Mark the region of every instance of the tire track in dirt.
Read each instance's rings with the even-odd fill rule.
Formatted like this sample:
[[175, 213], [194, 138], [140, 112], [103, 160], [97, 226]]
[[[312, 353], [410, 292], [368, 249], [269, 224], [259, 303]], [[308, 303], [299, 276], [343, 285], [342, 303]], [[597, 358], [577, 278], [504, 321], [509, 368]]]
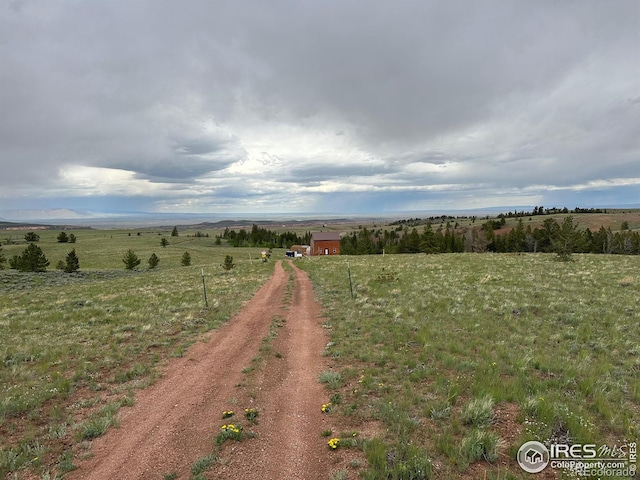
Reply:
[[336, 461], [330, 457], [338, 452], [330, 452], [327, 446], [327, 438], [322, 436], [322, 431], [332, 429], [330, 417], [322, 413], [321, 406], [328, 401], [327, 394], [318, 380], [320, 372], [329, 368], [328, 361], [321, 355], [329, 338], [322, 327], [321, 307], [315, 300], [311, 283], [306, 274], [289, 262], [294, 271], [293, 301], [286, 315], [286, 322], [279, 331], [273, 346], [281, 358], [274, 356], [269, 360], [255, 381], [259, 392], [254, 402], [260, 413], [258, 426], [252, 429], [258, 434], [256, 438], [231, 446], [224, 454], [229, 456], [225, 464], [214, 469], [212, 478], [219, 479], [237, 478], [245, 480], [271, 480], [292, 479], [311, 480], [328, 478], [329, 471]]
[[219, 330], [211, 333], [206, 343], [199, 343], [189, 348], [184, 357], [170, 363], [159, 380], [152, 386], [138, 393], [135, 406], [120, 410], [120, 428], [110, 429], [106, 435], [92, 442], [91, 457], [80, 463], [77, 469], [67, 475], [68, 479], [124, 480], [129, 479], [157, 479], [175, 471], [179, 478], [190, 478], [190, 464], [213, 450], [213, 440], [218, 433], [220, 413], [235, 394], [235, 388], [243, 379], [242, 369], [249, 364], [269, 330], [271, 320], [281, 308], [289, 276], [278, 261], [274, 273], [237, 315]]
[[[114, 429], [92, 443], [92, 456], [66, 477], [70, 479], [158, 479], [175, 471], [178, 479], [189, 479], [191, 465], [198, 459], [215, 451], [221, 460], [204, 473], [207, 479], [277, 480], [288, 479], [315, 480], [328, 478], [330, 469], [338, 464], [340, 453], [329, 451], [323, 431], [333, 429], [330, 416], [321, 413], [321, 406], [329, 400], [318, 378], [320, 373], [329, 368], [328, 360], [321, 355], [329, 338], [322, 327], [321, 307], [315, 300], [312, 286], [307, 274], [292, 264], [294, 278], [291, 302], [285, 301], [286, 286], [290, 277], [278, 261], [273, 275], [236, 316], [220, 330], [211, 333], [207, 342], [192, 346], [183, 358], [172, 361], [156, 384], [138, 394], [135, 406], [121, 410], [120, 428]], [[220, 430], [222, 411], [254, 406], [259, 412], [259, 425], [249, 426], [240, 415], [229, 420], [255, 432], [256, 436], [237, 443], [229, 440], [218, 452], [213, 441]], [[274, 318], [286, 317], [272, 345], [272, 350], [259, 369], [249, 378], [243, 371], [257, 355]]]

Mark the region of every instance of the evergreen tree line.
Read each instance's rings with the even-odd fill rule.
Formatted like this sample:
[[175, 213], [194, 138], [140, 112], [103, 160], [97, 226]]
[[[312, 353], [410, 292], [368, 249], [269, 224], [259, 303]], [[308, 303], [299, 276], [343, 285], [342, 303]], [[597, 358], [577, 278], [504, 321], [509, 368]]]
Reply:
[[345, 236], [341, 240], [341, 253], [347, 255], [373, 254], [388, 253], [447, 253], [470, 252], [531, 252], [554, 253], [561, 255], [568, 255], [575, 253], [640, 254], [640, 232], [628, 230], [615, 231], [602, 227], [593, 233], [590, 229], [579, 230], [571, 215], [559, 223], [553, 218], [545, 219], [542, 226], [534, 228], [529, 225], [525, 228], [521, 218], [515, 228], [501, 235], [495, 231], [504, 225], [504, 219], [486, 221], [481, 227], [457, 229], [448, 224], [445, 228], [439, 227], [435, 229], [429, 223], [419, 232], [417, 228], [405, 227], [401, 230], [369, 230], [365, 228]]
[[506, 214], [502, 213], [498, 215], [499, 218], [506, 217], [512, 218], [513, 217], [528, 217], [541, 215], [570, 214], [590, 213], [603, 214], [607, 213], [607, 209], [593, 208], [584, 208], [576, 207], [573, 209], [568, 209], [567, 207], [559, 208], [558, 207], [546, 208], [543, 206], [535, 206], [532, 211], [519, 211], [515, 210]]
[[268, 248], [288, 248], [293, 244], [307, 245], [310, 243], [311, 233], [307, 232], [301, 236], [293, 232], [288, 232], [280, 233], [263, 228], [253, 224], [251, 231], [241, 229], [237, 232], [226, 228], [222, 236], [231, 246], [238, 247], [246, 246]]
[[[607, 213], [607, 209], [593, 208], [585, 208], [575, 207], [572, 211], [566, 207], [560, 208], [556, 207], [546, 208], [543, 206], [535, 206], [532, 211], [516, 211], [505, 213], [499, 213], [497, 222], [501, 219], [510, 218], [529, 217], [543, 215], [568, 214], [593, 213], [600, 214]], [[470, 219], [474, 224], [478, 218], [476, 215], [472, 216], [460, 216], [442, 215], [440, 216], [431, 216], [427, 218], [413, 218], [397, 220], [389, 224], [396, 225], [401, 227], [406, 226], [413, 227], [422, 225], [443, 223], [446, 221], [461, 220], [466, 220]], [[483, 218], [489, 220], [489, 215]], [[456, 229], [458, 224], [456, 221]]]

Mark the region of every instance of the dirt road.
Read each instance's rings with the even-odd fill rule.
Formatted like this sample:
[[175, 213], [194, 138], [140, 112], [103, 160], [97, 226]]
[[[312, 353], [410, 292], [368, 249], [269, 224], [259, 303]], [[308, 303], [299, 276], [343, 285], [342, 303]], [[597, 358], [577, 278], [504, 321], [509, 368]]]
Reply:
[[[294, 267], [291, 294], [286, 293], [291, 276], [278, 261], [273, 275], [236, 316], [219, 331], [212, 332], [207, 340], [193, 346], [182, 358], [170, 363], [157, 383], [137, 395], [135, 406], [121, 410], [120, 426], [93, 442], [90, 458], [79, 463], [78, 468], [66, 477], [72, 479], [162, 479], [165, 475], [176, 474], [178, 479], [192, 478], [191, 468], [195, 461], [214, 452], [219, 460], [203, 474], [210, 479], [326, 479], [336, 460], [321, 433], [331, 428], [329, 417], [321, 412], [321, 406], [328, 401], [327, 394], [318, 382], [319, 373], [329, 368], [322, 353], [328, 339], [322, 327], [321, 310], [314, 297], [307, 274]], [[214, 442], [222, 424], [226, 422], [240, 424], [257, 435], [239, 442], [227, 441], [219, 451]], [[282, 327], [276, 328], [277, 336], [266, 350], [264, 345], [274, 319], [280, 319]], [[255, 408], [259, 411], [258, 425], [250, 425], [244, 417], [244, 408]], [[263, 358], [262, 365], [250, 374], [252, 362], [258, 355]], [[222, 412], [228, 410], [236, 412], [232, 419], [222, 421]]]

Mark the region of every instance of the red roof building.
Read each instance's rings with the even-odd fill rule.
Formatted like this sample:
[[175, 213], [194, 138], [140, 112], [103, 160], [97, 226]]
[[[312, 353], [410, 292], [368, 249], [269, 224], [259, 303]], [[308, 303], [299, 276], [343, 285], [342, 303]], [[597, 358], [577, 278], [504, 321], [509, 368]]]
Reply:
[[331, 255], [340, 255], [340, 234], [336, 232], [314, 232], [311, 236], [311, 243], [310, 253], [312, 256]]

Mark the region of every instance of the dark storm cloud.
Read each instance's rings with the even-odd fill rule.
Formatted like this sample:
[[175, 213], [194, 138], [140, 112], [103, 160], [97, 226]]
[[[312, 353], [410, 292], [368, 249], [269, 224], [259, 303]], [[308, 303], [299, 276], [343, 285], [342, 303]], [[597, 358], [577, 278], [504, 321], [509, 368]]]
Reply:
[[282, 181], [306, 184], [312, 182], [319, 182], [327, 180], [340, 180], [347, 181], [351, 177], [369, 177], [377, 175], [390, 173], [392, 169], [387, 166], [380, 164], [375, 164], [359, 163], [355, 165], [327, 164], [321, 164], [297, 165], [292, 161], [292, 165], [287, 168], [281, 178]]
[[143, 151], [139, 158], [113, 160], [105, 162], [102, 167], [116, 168], [137, 173], [134, 178], [145, 179], [155, 182], [183, 182], [197, 179], [211, 173], [220, 171], [243, 158], [245, 154], [242, 149], [234, 140], [209, 137], [173, 139], [167, 152], [158, 149], [158, 156], [150, 156]]
[[[136, 0], [126, 2], [66, 0], [13, 0], [0, 5], [0, 187], [4, 198], [47, 193], [64, 197], [65, 177], [58, 174], [80, 166], [126, 170], [142, 196], [148, 182], [155, 185], [148, 198], [162, 198], [161, 183], [172, 200], [184, 189], [185, 202], [204, 191], [216, 192], [222, 202], [224, 180], [237, 182], [231, 197], [280, 206], [281, 194], [293, 187], [299, 195], [312, 195], [316, 204], [343, 189], [346, 196], [369, 186], [371, 193], [360, 193], [365, 206], [386, 187], [384, 201], [397, 206], [464, 197], [465, 184], [478, 203], [509, 187], [539, 198], [562, 189], [585, 192], [584, 187], [608, 179], [608, 191], [638, 176], [640, 107], [640, 3], [632, 1], [525, 1], [471, 0], [378, 2], [356, 1], [295, 2], [290, 0], [235, 2]], [[423, 187], [453, 186], [432, 199]], [[637, 183], [621, 187], [621, 198], [639, 188]], [[100, 170], [92, 177], [80, 177], [88, 184], [101, 182]], [[594, 186], [594, 198], [605, 198]]]

